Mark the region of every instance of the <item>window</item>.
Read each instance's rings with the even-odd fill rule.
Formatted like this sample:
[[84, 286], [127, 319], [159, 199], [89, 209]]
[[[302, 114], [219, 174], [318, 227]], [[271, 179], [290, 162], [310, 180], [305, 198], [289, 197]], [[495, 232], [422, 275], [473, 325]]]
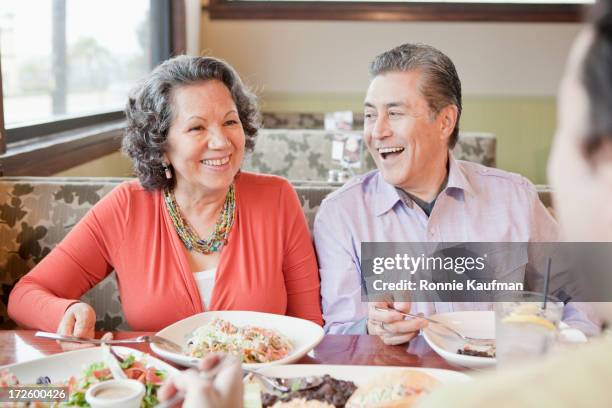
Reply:
[[528, 22], [569, 22], [581, 20], [584, 4], [593, 4], [595, 0], [410, 0], [239, 0], [210, 0], [209, 8], [211, 19], [292, 19], [315, 20], [357, 20], [380, 21], [505, 21]]
[[4, 120], [6, 128], [13, 128], [36, 122], [45, 122], [72, 117], [120, 110], [125, 102], [128, 89], [151, 68], [149, 0], [107, 0], [103, 2], [90, 0], [49, 0], [36, 2], [34, 7], [32, 1], [14, 0], [3, 0], [0, 9], [0, 54], [2, 58], [2, 81], [4, 97]]
[[[12, 151], [42, 142], [46, 143], [60, 133], [63, 138], [69, 130], [72, 135], [80, 130], [87, 133], [92, 140], [71, 141], [74, 159], [66, 162], [75, 165], [118, 148], [116, 137], [123, 118], [122, 110], [127, 100], [128, 91], [156, 65], [171, 55], [184, 52], [184, 0], [0, 0], [0, 60], [2, 101], [0, 108], [0, 153], [4, 152], [7, 142]], [[18, 156], [10, 157], [10, 151], [0, 159], [4, 168], [17, 166]], [[96, 126], [105, 126], [107, 135], [101, 138], [91, 129]], [[92, 154], [77, 158], [79, 151], [87, 147]], [[93, 153], [93, 143], [105, 143], [105, 147]], [[61, 170], [59, 161], [52, 166], [55, 171]], [[39, 172], [18, 174], [46, 175]], [[109, 125], [114, 126], [112, 136], [109, 131]], [[12, 171], [4, 174], [17, 174]]]

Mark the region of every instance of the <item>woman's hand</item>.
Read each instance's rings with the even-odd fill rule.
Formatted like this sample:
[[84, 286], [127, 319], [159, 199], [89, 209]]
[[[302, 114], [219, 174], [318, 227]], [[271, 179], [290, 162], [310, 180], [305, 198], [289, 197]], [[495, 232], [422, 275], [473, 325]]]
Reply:
[[[94, 338], [95, 334], [95, 329], [96, 315], [94, 310], [90, 305], [80, 302], [72, 305], [67, 309], [58, 327], [57, 332], [58, 334], [85, 338]], [[71, 350], [80, 348], [91, 347], [91, 345], [83, 344], [60, 342], [60, 345], [63, 350]]]
[[[185, 392], [182, 408], [216, 407], [239, 408], [243, 407], [243, 395], [242, 372], [240, 362], [234, 357], [221, 354], [211, 354], [201, 360], [198, 368], [200, 372], [192, 369], [181, 372], [167, 380], [158, 391], [158, 397], [161, 402], [168, 400], [178, 392]], [[214, 369], [219, 364], [224, 364], [212, 382], [201, 377], [201, 373]]]
[[[370, 302], [368, 308], [368, 320], [367, 329], [369, 334], [378, 335], [386, 345], [396, 345], [405, 343], [409, 341], [417, 335], [421, 329], [427, 325], [427, 321], [418, 318], [406, 320], [403, 316], [393, 309], [408, 313], [410, 312], [411, 302], [400, 302], [385, 301], [381, 302]], [[377, 308], [390, 309], [387, 311], [382, 311], [375, 309]]]

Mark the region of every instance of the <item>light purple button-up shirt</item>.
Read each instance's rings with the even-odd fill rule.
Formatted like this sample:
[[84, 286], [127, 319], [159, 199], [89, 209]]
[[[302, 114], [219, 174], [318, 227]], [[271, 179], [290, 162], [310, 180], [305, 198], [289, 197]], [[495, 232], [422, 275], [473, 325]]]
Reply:
[[[367, 303], [361, 301], [361, 242], [557, 242], [559, 237], [557, 224], [538, 198], [535, 187], [526, 179], [519, 175], [469, 162], [456, 160], [449, 154], [449, 171], [447, 187], [438, 195], [434, 208], [429, 217], [406, 196], [403, 201], [395, 187], [387, 183], [377, 170], [355, 178], [326, 198], [318, 210], [314, 225], [314, 238], [320, 269], [322, 305], [326, 331], [330, 333], [366, 333]], [[492, 309], [491, 303], [414, 302], [411, 312], [430, 314], [461, 310]], [[566, 307], [564, 321], [590, 334], [598, 331], [597, 326], [590, 322], [580, 310]]]

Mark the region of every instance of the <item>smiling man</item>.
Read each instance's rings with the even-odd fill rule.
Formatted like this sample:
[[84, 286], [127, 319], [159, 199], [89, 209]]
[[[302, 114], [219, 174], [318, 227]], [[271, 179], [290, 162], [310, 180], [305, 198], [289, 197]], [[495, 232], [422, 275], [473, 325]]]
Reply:
[[[379, 169], [352, 180], [324, 200], [315, 220], [314, 237], [320, 267], [322, 302], [326, 330], [331, 333], [366, 333], [378, 335], [388, 344], [402, 344], [413, 338], [426, 323], [423, 319], [406, 320], [396, 311], [380, 311], [375, 308], [393, 308], [406, 312], [430, 314], [477, 308], [490, 308], [490, 304], [434, 302], [367, 303], [361, 301], [361, 242], [549, 242], [558, 240], [557, 224], [539, 200], [534, 186], [522, 176], [468, 162], [455, 160], [450, 151], [458, 140], [460, 115], [462, 109], [461, 84], [453, 63], [445, 54], [430, 46], [418, 44], [405, 44], [377, 56], [370, 65], [371, 80], [365, 100], [364, 140]], [[598, 329], [577, 310], [568, 307], [565, 321], [591, 334]], [[526, 255], [523, 264], [514, 266], [522, 271], [531, 260]]]

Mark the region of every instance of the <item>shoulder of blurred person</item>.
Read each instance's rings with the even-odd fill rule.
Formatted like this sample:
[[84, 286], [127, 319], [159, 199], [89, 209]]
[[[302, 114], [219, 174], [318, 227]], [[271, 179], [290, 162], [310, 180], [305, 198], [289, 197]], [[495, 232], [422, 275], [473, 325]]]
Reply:
[[612, 399], [612, 389], [609, 384], [612, 373], [612, 338], [601, 338], [571, 350], [559, 350], [542, 361], [538, 361], [527, 365], [510, 368], [506, 371], [490, 375], [474, 376], [477, 381], [440, 387], [422, 400], [417, 408], [450, 407], [458, 408], [467, 407], [474, 408], [495, 407], [499, 408], [530, 407], [609, 407]]

